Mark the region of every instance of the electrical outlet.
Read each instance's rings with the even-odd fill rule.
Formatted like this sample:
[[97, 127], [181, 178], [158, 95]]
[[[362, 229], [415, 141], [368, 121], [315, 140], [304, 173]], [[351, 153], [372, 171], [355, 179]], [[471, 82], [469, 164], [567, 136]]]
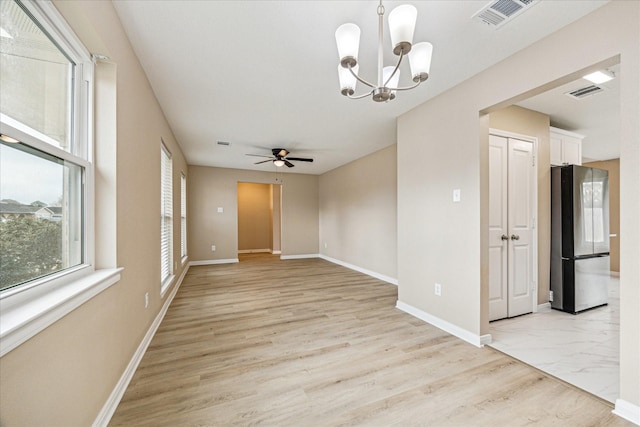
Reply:
[[553, 291], [549, 291], [549, 301], [552, 302], [553, 302]]
[[439, 283], [435, 283], [435, 287], [434, 291], [435, 295], [440, 296], [441, 296], [441, 294], [442, 288], [441, 290], [442, 285]]
[[216, 246], [214, 245], [211, 246], [211, 251], [214, 252], [216, 251]]
[[453, 197], [453, 202], [460, 202], [461, 200], [461, 190], [459, 189], [454, 189], [452, 199]]
[[145, 293], [145, 308], [148, 308], [149, 304], [149, 293], [147, 293], [149, 292]]

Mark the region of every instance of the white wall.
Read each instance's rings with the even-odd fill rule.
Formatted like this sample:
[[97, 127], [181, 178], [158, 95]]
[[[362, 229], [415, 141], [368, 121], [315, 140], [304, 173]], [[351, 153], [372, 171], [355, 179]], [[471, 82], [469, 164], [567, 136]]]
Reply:
[[[581, 19], [398, 118], [398, 180], [398, 263], [399, 301], [447, 322], [477, 337], [488, 332], [488, 265], [487, 261], [488, 211], [488, 118], [481, 114], [510, 105], [517, 101], [578, 78], [588, 71], [620, 61], [621, 107], [621, 317], [620, 398], [634, 405], [640, 405], [640, 333], [640, 191], [640, 100], [638, 96], [640, 92], [640, 1], [619, 1], [610, 3]], [[450, 193], [456, 188], [461, 188], [462, 202], [453, 204]], [[442, 284], [442, 297], [436, 297], [433, 290], [435, 281]]]

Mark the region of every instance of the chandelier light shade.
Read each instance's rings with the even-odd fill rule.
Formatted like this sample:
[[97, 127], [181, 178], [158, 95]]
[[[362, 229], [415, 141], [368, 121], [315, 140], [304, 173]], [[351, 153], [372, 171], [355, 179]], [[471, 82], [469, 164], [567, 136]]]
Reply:
[[336, 31], [335, 36], [342, 67], [345, 67], [345, 64], [349, 64], [352, 67], [356, 66], [358, 54], [361, 29], [356, 25], [351, 23], [341, 25]]
[[432, 44], [428, 42], [421, 42], [412, 46], [412, 49], [408, 56], [410, 64], [412, 78], [414, 82], [425, 81], [428, 77], [431, 63], [431, 59], [433, 48]]
[[411, 50], [417, 15], [417, 9], [411, 5], [402, 5], [395, 8], [389, 15], [388, 21], [393, 51], [395, 55], [399, 55], [402, 50], [402, 54], [406, 54]]
[[273, 161], [273, 162], [276, 167], [281, 167], [285, 164], [284, 160], [278, 159], [277, 159]]
[[[341, 91], [342, 95], [353, 95], [356, 89], [357, 79], [354, 75], [348, 68], [344, 68], [340, 63], [338, 66], [339, 79]], [[356, 64], [353, 68], [354, 73], [357, 74], [359, 70], [359, 65]]]
[[[371, 95], [375, 102], [384, 102], [392, 100], [396, 97], [396, 92], [413, 89], [428, 79], [433, 49], [432, 43], [424, 42], [413, 45], [413, 38], [417, 16], [417, 9], [411, 5], [404, 5], [396, 7], [389, 15], [389, 26], [393, 52], [398, 57], [396, 65], [384, 67], [383, 62], [383, 31], [385, 10], [381, 0], [377, 9], [378, 19], [378, 47], [377, 80], [375, 84], [368, 81], [359, 76], [359, 67], [358, 56], [360, 36], [360, 30], [358, 26], [352, 23], [343, 24], [336, 30], [335, 35], [340, 60], [338, 72], [341, 94], [352, 99], [360, 99]], [[400, 66], [405, 55], [409, 57], [413, 86], [399, 87]], [[359, 95], [355, 95], [356, 85], [358, 81], [370, 88], [369, 92]]]
[[[387, 66], [383, 68], [383, 81], [385, 86], [393, 88], [398, 86], [400, 74], [400, 70], [394, 73], [395, 67], [393, 66]], [[394, 100], [396, 91], [391, 89], [389, 100]]]

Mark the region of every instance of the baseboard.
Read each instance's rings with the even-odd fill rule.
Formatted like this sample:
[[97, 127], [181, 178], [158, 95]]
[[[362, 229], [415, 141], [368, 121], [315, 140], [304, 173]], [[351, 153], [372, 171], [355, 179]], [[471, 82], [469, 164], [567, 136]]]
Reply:
[[184, 278], [191, 264], [190, 262], [183, 271], [177, 282], [166, 299], [160, 311], [152, 323], [132, 357], [130, 361], [103, 407], [91, 426], [95, 427], [100, 427], [108, 425], [130, 382], [151, 341], [162, 321]]
[[213, 265], [217, 264], [221, 264], [238, 263], [240, 259], [236, 258], [234, 259], [223, 259], [209, 260], [191, 261], [189, 262], [189, 266]]
[[394, 278], [357, 266], [343, 261], [320, 254], [319, 256], [320, 258], [333, 263], [370, 276], [394, 285], [398, 287], [398, 279]]
[[610, 276], [613, 277], [618, 277], [619, 279], [620, 275], [620, 272], [612, 271], [610, 271]]
[[438, 328], [477, 347], [480, 347], [491, 342], [491, 335], [477, 335], [437, 317], [423, 311], [408, 304], [398, 301], [395, 307], [401, 310]]
[[270, 252], [273, 253], [271, 254], [277, 255], [281, 254], [281, 251], [279, 250], [274, 250]]
[[280, 260], [300, 259], [315, 258], [319, 258], [321, 254], [300, 254], [296, 255], [281, 255]]
[[250, 249], [246, 250], [238, 250], [238, 254], [242, 254], [261, 253], [270, 253], [273, 251], [270, 249]]
[[551, 311], [551, 306], [550, 302], [546, 302], [548, 303], [538, 304], [537, 308], [537, 312], [547, 312]]
[[616, 399], [615, 407], [612, 413], [630, 422], [640, 426], [640, 406], [631, 403], [621, 399]]

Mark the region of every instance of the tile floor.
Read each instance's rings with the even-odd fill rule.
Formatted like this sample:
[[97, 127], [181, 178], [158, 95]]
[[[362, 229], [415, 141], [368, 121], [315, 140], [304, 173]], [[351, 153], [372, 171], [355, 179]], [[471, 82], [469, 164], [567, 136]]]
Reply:
[[609, 305], [597, 308], [574, 315], [554, 310], [548, 310], [519, 317], [497, 321], [490, 324], [491, 346], [511, 356], [574, 385], [610, 402], [614, 403], [619, 394], [619, 311], [620, 307], [619, 286], [619, 278], [611, 276], [609, 288]]

